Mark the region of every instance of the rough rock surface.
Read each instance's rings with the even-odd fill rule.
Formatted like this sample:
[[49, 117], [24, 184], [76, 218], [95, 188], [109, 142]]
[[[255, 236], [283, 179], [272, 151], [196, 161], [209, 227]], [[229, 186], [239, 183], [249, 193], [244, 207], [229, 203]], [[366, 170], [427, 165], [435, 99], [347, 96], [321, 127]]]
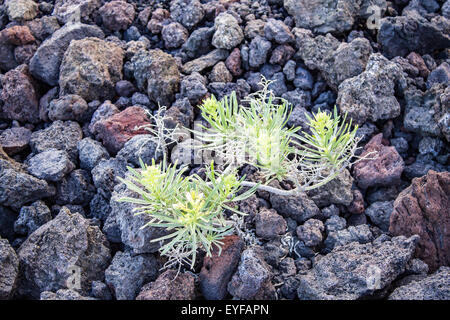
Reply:
[[66, 25], [52, 34], [52, 36], [44, 41], [40, 46], [33, 57], [30, 62], [30, 71], [33, 76], [49, 85], [54, 86], [58, 84], [59, 78], [60, 67], [64, 54], [72, 40], [78, 40], [89, 37], [104, 38], [104, 33], [96, 26], [79, 23]]
[[209, 300], [220, 300], [225, 298], [227, 294], [227, 285], [231, 278], [239, 262], [244, 243], [238, 236], [232, 235], [233, 236], [228, 236], [221, 241], [224, 243], [220, 255], [215, 246], [211, 257], [206, 256], [204, 259], [202, 268], [199, 277], [200, 289], [204, 297]]
[[64, 176], [75, 168], [75, 165], [71, 162], [68, 153], [62, 150], [50, 149], [45, 151], [34, 156], [28, 160], [28, 172], [34, 176], [38, 178], [50, 181], [56, 182], [61, 180]]
[[151, 282], [142, 287], [141, 291], [135, 300], [195, 300], [195, 288], [194, 277], [188, 273], [180, 273], [177, 275], [177, 270], [167, 270], [160, 275], [154, 282]]
[[449, 230], [450, 218], [450, 176], [449, 172], [444, 172], [440, 173], [430, 170], [427, 175], [420, 178], [413, 179], [412, 184], [400, 193], [394, 203], [394, 208], [390, 218], [390, 225], [389, 230], [392, 234], [409, 236], [415, 234], [419, 235], [420, 239], [416, 252], [417, 257], [426, 262], [432, 271], [436, 270], [440, 265], [450, 266], [450, 234]]
[[131, 60], [133, 66], [134, 78], [135, 76], [139, 88], [146, 91], [149, 97], [153, 102], [158, 103], [163, 106], [168, 106], [174, 99], [174, 95], [179, 89], [180, 76], [175, 59], [170, 55], [160, 50], [151, 50], [147, 52], [142, 51], [133, 56]]
[[431, 275], [421, 280], [413, 281], [410, 283], [399, 287], [394, 290], [389, 297], [390, 300], [450, 300], [450, 267], [442, 267]]
[[415, 236], [408, 239], [404, 237], [397, 237], [390, 240], [375, 244], [360, 244], [354, 242], [344, 246], [337, 247], [330, 253], [319, 260], [310, 271], [300, 277], [300, 284], [298, 290], [299, 299], [351, 300], [369, 297], [378, 289], [384, 288], [392, 282], [405, 271], [406, 265], [412, 257], [419, 237]]
[[132, 106], [134, 107], [129, 107], [123, 111], [103, 120], [96, 122], [93, 130], [96, 137], [102, 141], [104, 145], [111, 154], [115, 154], [122, 149], [126, 142], [136, 135], [148, 133], [142, 126], [151, 125], [146, 112], [142, 107]]
[[219, 49], [225, 49], [230, 50], [239, 45], [243, 41], [244, 37], [243, 32], [236, 19], [233, 15], [226, 13], [222, 13], [216, 17], [214, 26], [215, 28], [215, 32], [212, 39], [212, 45]]
[[293, 219], [300, 223], [304, 222], [310, 218], [320, 215], [320, 211], [316, 204], [306, 194], [302, 194], [297, 197], [295, 196], [288, 196], [290, 197], [281, 196], [274, 194], [270, 194], [270, 201], [273, 207], [277, 212], [285, 217], [288, 217]]
[[64, 55], [60, 68], [59, 85], [63, 94], [74, 94], [78, 95], [87, 101], [111, 99], [115, 96], [115, 83], [122, 79], [122, 69], [124, 54], [123, 50], [114, 43], [91, 37], [80, 40], [72, 40]]
[[27, 65], [22, 65], [14, 69], [9, 71], [1, 78], [2, 90], [0, 95], [3, 102], [2, 112], [6, 117], [7, 119], [16, 120], [23, 122], [28, 122], [35, 123], [39, 121], [38, 95], [35, 89], [33, 81], [30, 75], [29, 70]]
[[52, 217], [50, 210], [43, 201], [39, 200], [28, 206], [23, 206], [20, 211], [19, 215], [17, 219], [14, 223], [14, 230], [17, 234], [24, 235], [29, 235], [39, 228], [41, 226], [50, 221]]
[[359, 186], [364, 189], [376, 186], [389, 186], [400, 182], [400, 178], [404, 168], [404, 161], [398, 153], [395, 147], [382, 145], [382, 134], [378, 134], [367, 143], [361, 156], [362, 157], [367, 156], [368, 158], [357, 163], [354, 167], [354, 176]]
[[157, 262], [155, 256], [150, 254], [137, 255], [135, 256], [128, 252], [122, 252], [118, 251], [115, 255], [110, 266], [105, 270], [105, 282], [110, 288], [117, 300], [134, 300], [143, 284], [156, 279], [157, 272]]
[[0, 238], [0, 268], [2, 271], [0, 274], [0, 300], [5, 300], [10, 298], [17, 285], [17, 278], [19, 271], [19, 260], [13, 248], [9, 244], [8, 240]]
[[241, 258], [238, 268], [228, 285], [228, 290], [231, 295], [236, 298], [252, 300], [255, 299], [274, 299], [275, 290], [271, 282], [272, 278], [272, 274], [271, 267], [264, 261], [262, 249], [259, 247], [250, 247], [243, 252]]
[[353, 194], [351, 189], [353, 183], [353, 179], [348, 170], [343, 170], [337, 177], [323, 186], [308, 192], [308, 196], [314, 201], [319, 208], [326, 207], [332, 204], [341, 205], [348, 205], [352, 202], [353, 198]]
[[31, 131], [24, 127], [12, 127], [14, 128], [4, 130], [0, 135], [0, 145], [6, 153], [10, 156], [14, 155], [22, 151], [28, 147], [31, 136]]
[[348, 112], [348, 115], [358, 124], [362, 124], [367, 120], [375, 121], [391, 119], [399, 116], [401, 110], [400, 105], [395, 96], [396, 88], [406, 88], [406, 82], [401, 68], [395, 63], [391, 62], [381, 55], [376, 53], [371, 55], [367, 64], [365, 71], [358, 76], [346, 80], [340, 84], [337, 102], [341, 112]]
[[88, 21], [91, 14], [102, 5], [102, 0], [56, 0], [54, 6], [53, 13], [61, 24], [71, 24], [69, 22], [73, 22]]
[[44, 225], [31, 234], [18, 250], [18, 254], [20, 262], [21, 281], [19, 289], [20, 294], [35, 298], [39, 298], [41, 291], [53, 291], [70, 287], [72, 278], [73, 270], [80, 272], [80, 293], [89, 291], [92, 280], [103, 280], [103, 274], [111, 258], [109, 245], [105, 237], [97, 227], [92, 225], [78, 213], [71, 213], [67, 208], [63, 207], [57, 217]]
[[106, 28], [112, 31], [124, 30], [128, 28], [132, 23], [134, 19], [135, 15], [135, 11], [134, 6], [126, 1], [120, 0], [116, 0], [105, 3], [99, 10], [99, 13], [102, 17], [102, 21]]

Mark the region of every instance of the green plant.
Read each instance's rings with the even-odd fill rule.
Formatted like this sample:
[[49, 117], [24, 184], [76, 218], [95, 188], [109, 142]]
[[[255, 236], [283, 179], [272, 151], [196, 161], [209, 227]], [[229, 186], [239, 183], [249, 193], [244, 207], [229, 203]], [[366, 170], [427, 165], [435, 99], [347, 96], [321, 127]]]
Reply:
[[[229, 204], [248, 198], [258, 189], [286, 196], [290, 196], [322, 186], [336, 177], [343, 169], [351, 164], [359, 141], [356, 135], [357, 126], [352, 129], [351, 121], [346, 123], [346, 115], [342, 120], [337, 114], [336, 107], [333, 113], [320, 111], [312, 117], [308, 117], [310, 133], [300, 132], [300, 128], [287, 128], [286, 124], [290, 114], [290, 107], [286, 100], [274, 97], [269, 89], [270, 81], [262, 80], [262, 90], [249, 96], [245, 101], [245, 106], [239, 105], [235, 92], [219, 101], [213, 96], [205, 100], [199, 107], [207, 125], [200, 126], [200, 130], [190, 130], [201, 143], [201, 148], [208, 151], [214, 151], [216, 164], [220, 164], [221, 170], [216, 170], [214, 161], [206, 167], [206, 180], [195, 174], [186, 177], [186, 166], [177, 169], [177, 164], [168, 165], [166, 151], [167, 141], [175, 141], [174, 130], [167, 130], [164, 125], [164, 116], [159, 112], [152, 118], [155, 123], [154, 127], [149, 129], [164, 154], [164, 159], [161, 163], [148, 165], [141, 162], [141, 170], [129, 168], [130, 178], [120, 179], [131, 190], [137, 194], [139, 198], [125, 197], [119, 200], [137, 204], [136, 214], [146, 214], [151, 218], [143, 227], [163, 228], [167, 230], [167, 235], [151, 241], [165, 241], [160, 249], [160, 253], [169, 257], [167, 266], [187, 262], [193, 267], [199, 247], [211, 255], [212, 246], [217, 246], [220, 252], [223, 237], [233, 232], [233, 222], [225, 218], [224, 210], [230, 210], [239, 215], [244, 215]], [[246, 181], [244, 177], [238, 179], [237, 170], [244, 164], [250, 164], [260, 169], [264, 179], [264, 184]], [[282, 190], [268, 185], [273, 179], [289, 181], [296, 187], [290, 190]], [[243, 186], [248, 188], [244, 193]]]
[[176, 164], [166, 166], [163, 162], [158, 164], [153, 161], [152, 165], [147, 165], [141, 162], [141, 171], [129, 167], [130, 175], [128, 179], [119, 178], [129, 189], [137, 194], [140, 198], [124, 197], [118, 200], [140, 205], [135, 208], [135, 215], [146, 214], [151, 218], [142, 228], [148, 227], [165, 228], [168, 234], [151, 241], [156, 242], [164, 240], [167, 242], [160, 248], [160, 253], [169, 257], [168, 266], [175, 264], [188, 263], [192, 268], [195, 261], [198, 247], [204, 250], [210, 256], [213, 245], [220, 249], [222, 244], [220, 240], [225, 236], [232, 233], [232, 225], [225, 219], [224, 214], [225, 209], [240, 213], [228, 204], [242, 200], [253, 194], [254, 188], [240, 194], [242, 179], [238, 179], [235, 171], [228, 173], [217, 173], [212, 162], [206, 171], [207, 181], [203, 180], [197, 175], [185, 176], [186, 166], [178, 170]]

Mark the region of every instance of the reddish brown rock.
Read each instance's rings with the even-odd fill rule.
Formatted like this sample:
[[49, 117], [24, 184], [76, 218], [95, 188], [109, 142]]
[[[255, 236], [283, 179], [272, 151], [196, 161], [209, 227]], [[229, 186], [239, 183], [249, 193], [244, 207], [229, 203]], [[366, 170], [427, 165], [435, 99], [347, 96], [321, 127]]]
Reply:
[[14, 155], [24, 150], [28, 146], [30, 139], [31, 135], [31, 131], [29, 129], [22, 127], [16, 127], [4, 130], [0, 135], [0, 145], [6, 153], [10, 156]]
[[0, 38], [2, 38], [9, 42], [11, 44], [18, 46], [27, 44], [31, 43], [35, 41], [34, 37], [30, 31], [29, 27], [25, 26], [14, 26], [9, 28], [5, 29], [0, 32]]
[[179, 273], [177, 276], [177, 270], [168, 270], [163, 273], [153, 282], [149, 283], [142, 287], [141, 291], [135, 300], [191, 300], [195, 299], [195, 277], [188, 273]]
[[383, 137], [381, 133], [372, 138], [365, 146], [361, 157], [367, 156], [369, 158], [358, 163], [354, 167], [354, 177], [357, 181], [358, 185], [363, 189], [376, 186], [390, 186], [400, 182], [400, 178], [404, 168], [404, 161], [393, 146], [386, 146], [382, 143]]
[[411, 185], [400, 193], [394, 203], [394, 208], [390, 218], [390, 224], [389, 231], [394, 235], [401, 235], [410, 236], [416, 234], [420, 235], [420, 240], [416, 249], [416, 256], [427, 263], [431, 272], [436, 271], [440, 265], [450, 266], [450, 172], [437, 172], [430, 170], [425, 176], [418, 178], [414, 178]]
[[227, 291], [227, 285], [237, 267], [244, 244], [242, 240], [236, 235], [226, 236], [222, 241], [223, 243], [221, 254], [219, 256], [219, 250], [215, 246], [212, 252], [212, 256], [204, 258], [203, 266], [199, 276], [200, 284], [200, 288], [205, 299], [212, 300], [220, 300], [226, 297]]
[[21, 65], [16, 68], [6, 73], [2, 79], [2, 84], [3, 88], [1, 94], [1, 98], [4, 102], [3, 110], [3, 114], [7, 119], [20, 121], [23, 122], [37, 123], [39, 120], [39, 100], [30, 75], [29, 70], [27, 65]]
[[242, 74], [241, 63], [241, 54], [239, 49], [235, 48], [228, 57], [225, 62], [226, 66], [233, 76], [239, 76]]
[[414, 52], [412, 52], [406, 57], [410, 64], [414, 66], [418, 69], [420, 76], [425, 79], [427, 78], [430, 72], [431, 71], [427, 68], [426, 64], [423, 59], [420, 55]]
[[363, 213], [365, 209], [364, 205], [364, 201], [362, 193], [358, 190], [356, 189], [352, 191], [353, 195], [353, 200], [351, 204], [347, 207], [348, 211], [353, 214], [359, 214]]
[[295, 51], [291, 46], [287, 45], [278, 45], [273, 51], [269, 62], [272, 64], [278, 64], [282, 66], [284, 66], [287, 61], [295, 54]]
[[102, 18], [103, 23], [105, 27], [112, 31], [126, 30], [132, 23], [134, 19], [135, 15], [135, 10], [133, 5], [122, 0], [116, 0], [108, 2], [99, 9], [99, 12]]
[[166, 19], [169, 18], [170, 14], [169, 11], [159, 8], [152, 13], [152, 16], [147, 25], [147, 29], [154, 34], [158, 34], [162, 31], [163, 26], [162, 22]]
[[136, 135], [143, 134], [148, 134], [148, 131], [139, 127], [151, 124], [144, 109], [136, 106], [132, 106], [127, 108], [121, 112], [114, 115], [106, 119], [101, 120], [95, 123], [94, 128], [93, 126], [94, 133], [103, 143], [110, 153], [115, 154], [123, 147], [126, 142]]

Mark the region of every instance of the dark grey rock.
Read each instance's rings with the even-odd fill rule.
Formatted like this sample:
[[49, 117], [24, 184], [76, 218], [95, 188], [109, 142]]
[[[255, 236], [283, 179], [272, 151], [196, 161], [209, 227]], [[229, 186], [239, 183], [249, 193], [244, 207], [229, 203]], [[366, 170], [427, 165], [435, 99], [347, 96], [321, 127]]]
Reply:
[[310, 72], [302, 67], [298, 67], [295, 72], [295, 77], [293, 81], [294, 86], [303, 90], [312, 90], [314, 82], [313, 78]]
[[183, 97], [187, 97], [192, 105], [196, 105], [200, 103], [203, 98], [207, 95], [208, 91], [206, 87], [206, 79], [197, 72], [193, 72], [191, 75], [184, 77], [181, 83], [180, 89], [180, 93]]
[[378, 202], [374, 202], [365, 210], [365, 214], [369, 217], [372, 222], [382, 230], [388, 232], [389, 226], [390, 216], [393, 210], [393, 201], [382, 201]]
[[78, 169], [73, 171], [66, 177], [61, 180], [57, 185], [56, 199], [56, 203], [62, 205], [66, 204], [70, 204], [85, 205], [90, 202], [95, 193], [95, 188], [92, 182], [90, 174], [86, 171], [82, 169]]
[[287, 226], [286, 222], [275, 210], [271, 209], [261, 208], [256, 215], [255, 219], [255, 223], [256, 235], [264, 239], [268, 240], [273, 239], [282, 235], [286, 232]]
[[60, 289], [55, 292], [56, 293], [49, 291], [43, 291], [40, 295], [39, 300], [60, 300], [64, 301], [79, 300], [83, 301], [86, 300], [95, 300], [94, 298], [90, 297], [82, 296], [81, 294], [74, 290], [68, 289]]
[[85, 138], [77, 143], [77, 149], [79, 154], [80, 166], [83, 169], [90, 171], [103, 159], [107, 159], [110, 157], [107, 151], [100, 142], [97, 141], [90, 138]]
[[286, 218], [288, 217], [293, 219], [300, 223], [301, 223], [309, 219], [320, 215], [320, 211], [316, 204], [307, 195], [302, 193], [298, 196], [280, 196], [272, 193], [270, 196], [270, 201], [273, 207], [278, 213], [282, 215]]
[[134, 93], [136, 92], [136, 88], [135, 87], [130, 81], [126, 80], [120, 80], [122, 81], [118, 81], [115, 85], [115, 89], [118, 95], [122, 97], [129, 97]]
[[73, 120], [80, 121], [84, 119], [89, 108], [88, 105], [84, 99], [77, 95], [65, 95], [58, 99], [51, 101], [48, 106], [48, 118], [53, 121], [58, 120]]
[[17, 284], [17, 279], [19, 271], [19, 260], [13, 248], [9, 244], [8, 240], [0, 238], [0, 268], [2, 271], [0, 274], [0, 300], [6, 300], [12, 297]]
[[[338, 215], [333, 215], [325, 221], [325, 225], [327, 234], [345, 229], [347, 224], [346, 220]], [[322, 211], [324, 210], [323, 208]]]
[[249, 63], [250, 67], [255, 68], [257, 68], [266, 62], [269, 51], [271, 48], [271, 42], [260, 36], [256, 36], [251, 42], [250, 44], [249, 51]]
[[112, 296], [110, 291], [108, 287], [104, 282], [98, 281], [93, 281], [92, 283], [91, 296], [98, 299], [103, 300], [112, 300]]
[[195, 59], [201, 56], [206, 54], [211, 51], [211, 40], [215, 30], [212, 28], [202, 27], [204, 28], [199, 28], [193, 31], [189, 37], [183, 45], [182, 44], [181, 52], [186, 55], [186, 60]]
[[163, 156], [161, 150], [157, 150], [157, 145], [153, 136], [149, 135], [136, 135], [125, 143], [124, 147], [120, 150], [117, 156], [125, 159], [129, 163], [136, 167], [140, 167], [140, 159], [146, 164], [151, 164], [153, 160], [156, 162], [162, 160]]
[[158, 273], [158, 264], [154, 255], [150, 254], [133, 255], [129, 252], [122, 252], [118, 251], [115, 255], [110, 266], [105, 270], [105, 282], [110, 288], [117, 300], [134, 300], [139, 292], [143, 284], [150, 282], [155, 280]]
[[97, 227], [93, 226], [78, 213], [71, 213], [68, 209], [63, 207], [57, 217], [47, 223], [31, 234], [18, 250], [21, 268], [21, 283], [18, 290], [20, 294], [34, 298], [39, 298], [41, 291], [54, 291], [67, 288], [74, 283], [69, 283], [74, 275], [73, 270], [78, 270], [80, 277], [80, 286], [78, 290], [82, 295], [90, 290], [91, 282], [95, 280], [102, 280], [105, 270], [111, 260], [109, 246], [105, 237]]
[[102, 196], [100, 193], [95, 194], [91, 201], [89, 205], [90, 209], [90, 216], [99, 220], [103, 223], [104, 223], [109, 214], [111, 210], [110, 206], [109, 205], [109, 201]]
[[365, 224], [361, 224], [356, 226], [351, 226], [346, 229], [335, 231], [328, 230], [328, 235], [324, 243], [325, 245], [324, 252], [330, 252], [334, 248], [340, 246], [346, 245], [353, 242], [356, 242], [364, 244], [373, 241], [373, 235], [369, 228], [369, 226]]
[[83, 134], [80, 126], [77, 122], [71, 121], [66, 121], [64, 122], [59, 120], [54, 122], [48, 127], [44, 129], [33, 132], [30, 141], [30, 145], [32, 152], [36, 154], [52, 149], [56, 149], [66, 151], [69, 155], [72, 162], [75, 162], [78, 157], [77, 144], [82, 138]]
[[449, 63], [445, 62], [444, 61], [441, 65], [432, 71], [430, 75], [428, 77], [426, 85], [429, 90], [434, 84], [441, 84], [448, 85], [450, 82], [450, 67]]
[[215, 65], [217, 62], [225, 60], [229, 55], [229, 51], [222, 49], [215, 49], [207, 54], [188, 62], [183, 65], [182, 69], [184, 73], [189, 74], [196, 72], [201, 72], [206, 69]]
[[15, 221], [17, 218], [17, 213], [12, 211], [9, 209], [5, 207], [0, 205], [0, 237], [7, 239], [12, 242], [16, 236], [14, 232], [14, 225]]
[[123, 197], [137, 197], [137, 194], [127, 189], [123, 183], [119, 183], [115, 188], [110, 200], [111, 211], [106, 220], [103, 230], [109, 240], [113, 242], [122, 242], [127, 248], [131, 249], [133, 254], [154, 253], [160, 248], [161, 244], [150, 241], [156, 239], [168, 233], [164, 228], [148, 227], [141, 229], [150, 219], [144, 214], [135, 216], [133, 209], [137, 206], [130, 203], [117, 201]]
[[262, 251], [260, 247], [250, 247], [242, 253], [240, 262], [236, 271], [228, 285], [228, 290], [231, 295], [236, 298], [251, 300], [254, 299], [274, 299], [275, 295], [275, 289], [271, 282], [273, 275], [270, 267], [264, 260]]
[[429, 137], [425, 137], [420, 140], [418, 148], [419, 149], [419, 153], [423, 155], [429, 154], [435, 157], [440, 153], [443, 147], [443, 143], [442, 140], [435, 138]]
[[450, 300], [450, 267], [442, 266], [441, 268], [431, 275], [421, 280], [413, 281], [406, 285], [396, 288], [391, 294], [388, 299], [391, 300]]
[[358, 76], [345, 80], [339, 87], [339, 91], [337, 101], [341, 112], [347, 112], [355, 123], [362, 124], [367, 120], [373, 121], [391, 119], [400, 115], [400, 105], [395, 96], [396, 88], [406, 88], [406, 80], [400, 67], [395, 63], [391, 62], [380, 54], [376, 53], [371, 55], [365, 71]]
[[308, 196], [314, 201], [319, 208], [325, 207], [334, 204], [350, 205], [353, 200], [353, 194], [351, 189], [353, 183], [353, 179], [349, 171], [345, 169], [340, 173], [337, 177], [326, 184], [316, 189], [314, 189], [308, 192]]
[[52, 217], [50, 210], [43, 201], [40, 200], [33, 203], [29, 206], [25, 206], [20, 209], [20, 212], [18, 217], [14, 224], [14, 230], [17, 234], [24, 235], [29, 235], [39, 228], [41, 226], [50, 221]]
[[369, 243], [365, 244], [353, 243], [339, 247], [317, 261], [313, 268], [300, 278], [300, 284], [298, 290], [298, 297], [302, 300], [306, 299], [351, 300], [369, 297], [377, 290], [385, 288], [404, 272], [407, 264], [413, 256], [418, 236], [414, 236], [408, 239], [402, 236], [376, 244]]
[[92, 116], [89, 126], [89, 130], [92, 134], [96, 134], [95, 128], [95, 124], [101, 120], [104, 120], [114, 115], [115, 114], [120, 112], [118, 108], [108, 100], [107, 100], [96, 109]]
[[117, 177], [124, 177], [126, 173], [126, 167], [127, 165], [126, 160], [120, 157], [115, 158], [105, 159], [100, 160], [98, 164], [93, 168], [91, 172], [93, 181], [95, 186], [100, 194], [106, 198], [110, 198], [111, 193], [114, 189], [115, 185], [119, 182]]
[[49, 149], [45, 151], [34, 156], [27, 161], [28, 165], [28, 172], [34, 176], [38, 178], [43, 179], [49, 181], [57, 182], [61, 180], [64, 176], [72, 171], [76, 167], [70, 160], [69, 156], [66, 151], [54, 149]]

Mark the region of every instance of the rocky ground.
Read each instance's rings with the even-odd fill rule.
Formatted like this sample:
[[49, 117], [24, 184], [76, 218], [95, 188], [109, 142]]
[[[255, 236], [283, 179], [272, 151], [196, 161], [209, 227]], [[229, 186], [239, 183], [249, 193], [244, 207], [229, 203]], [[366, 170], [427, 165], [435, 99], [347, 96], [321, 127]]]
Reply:
[[[411, 299], [450, 299], [450, 184], [449, 161], [450, 118], [450, 1], [434, 0], [174, 0], [170, 1], [112, 0], [0, 0], [0, 299]], [[132, 205], [115, 201], [128, 192], [115, 178], [125, 176], [127, 166], [137, 167], [139, 156], [146, 162], [159, 157], [154, 143], [145, 138], [148, 132], [134, 127], [151, 123], [145, 111], [155, 112], [159, 104], [167, 106], [173, 122], [190, 128], [199, 117], [196, 105], [210, 93], [220, 98], [236, 90], [239, 99], [257, 90], [261, 75], [276, 81], [270, 86], [274, 93], [290, 101], [294, 107], [289, 125], [307, 128], [304, 114], [337, 106], [358, 124], [364, 155], [373, 151], [376, 157], [358, 163], [322, 188], [298, 197], [287, 198], [260, 192], [238, 205], [247, 215], [244, 234], [227, 237], [222, 254], [199, 259], [193, 272], [183, 269], [173, 282], [176, 270], [159, 270], [164, 261], [157, 253], [159, 244], [149, 242], [162, 234], [153, 228], [141, 229], [146, 217], [132, 215]], [[367, 11], [374, 4], [379, 10], [381, 21]], [[254, 174], [251, 168], [244, 168], [243, 173]]]

